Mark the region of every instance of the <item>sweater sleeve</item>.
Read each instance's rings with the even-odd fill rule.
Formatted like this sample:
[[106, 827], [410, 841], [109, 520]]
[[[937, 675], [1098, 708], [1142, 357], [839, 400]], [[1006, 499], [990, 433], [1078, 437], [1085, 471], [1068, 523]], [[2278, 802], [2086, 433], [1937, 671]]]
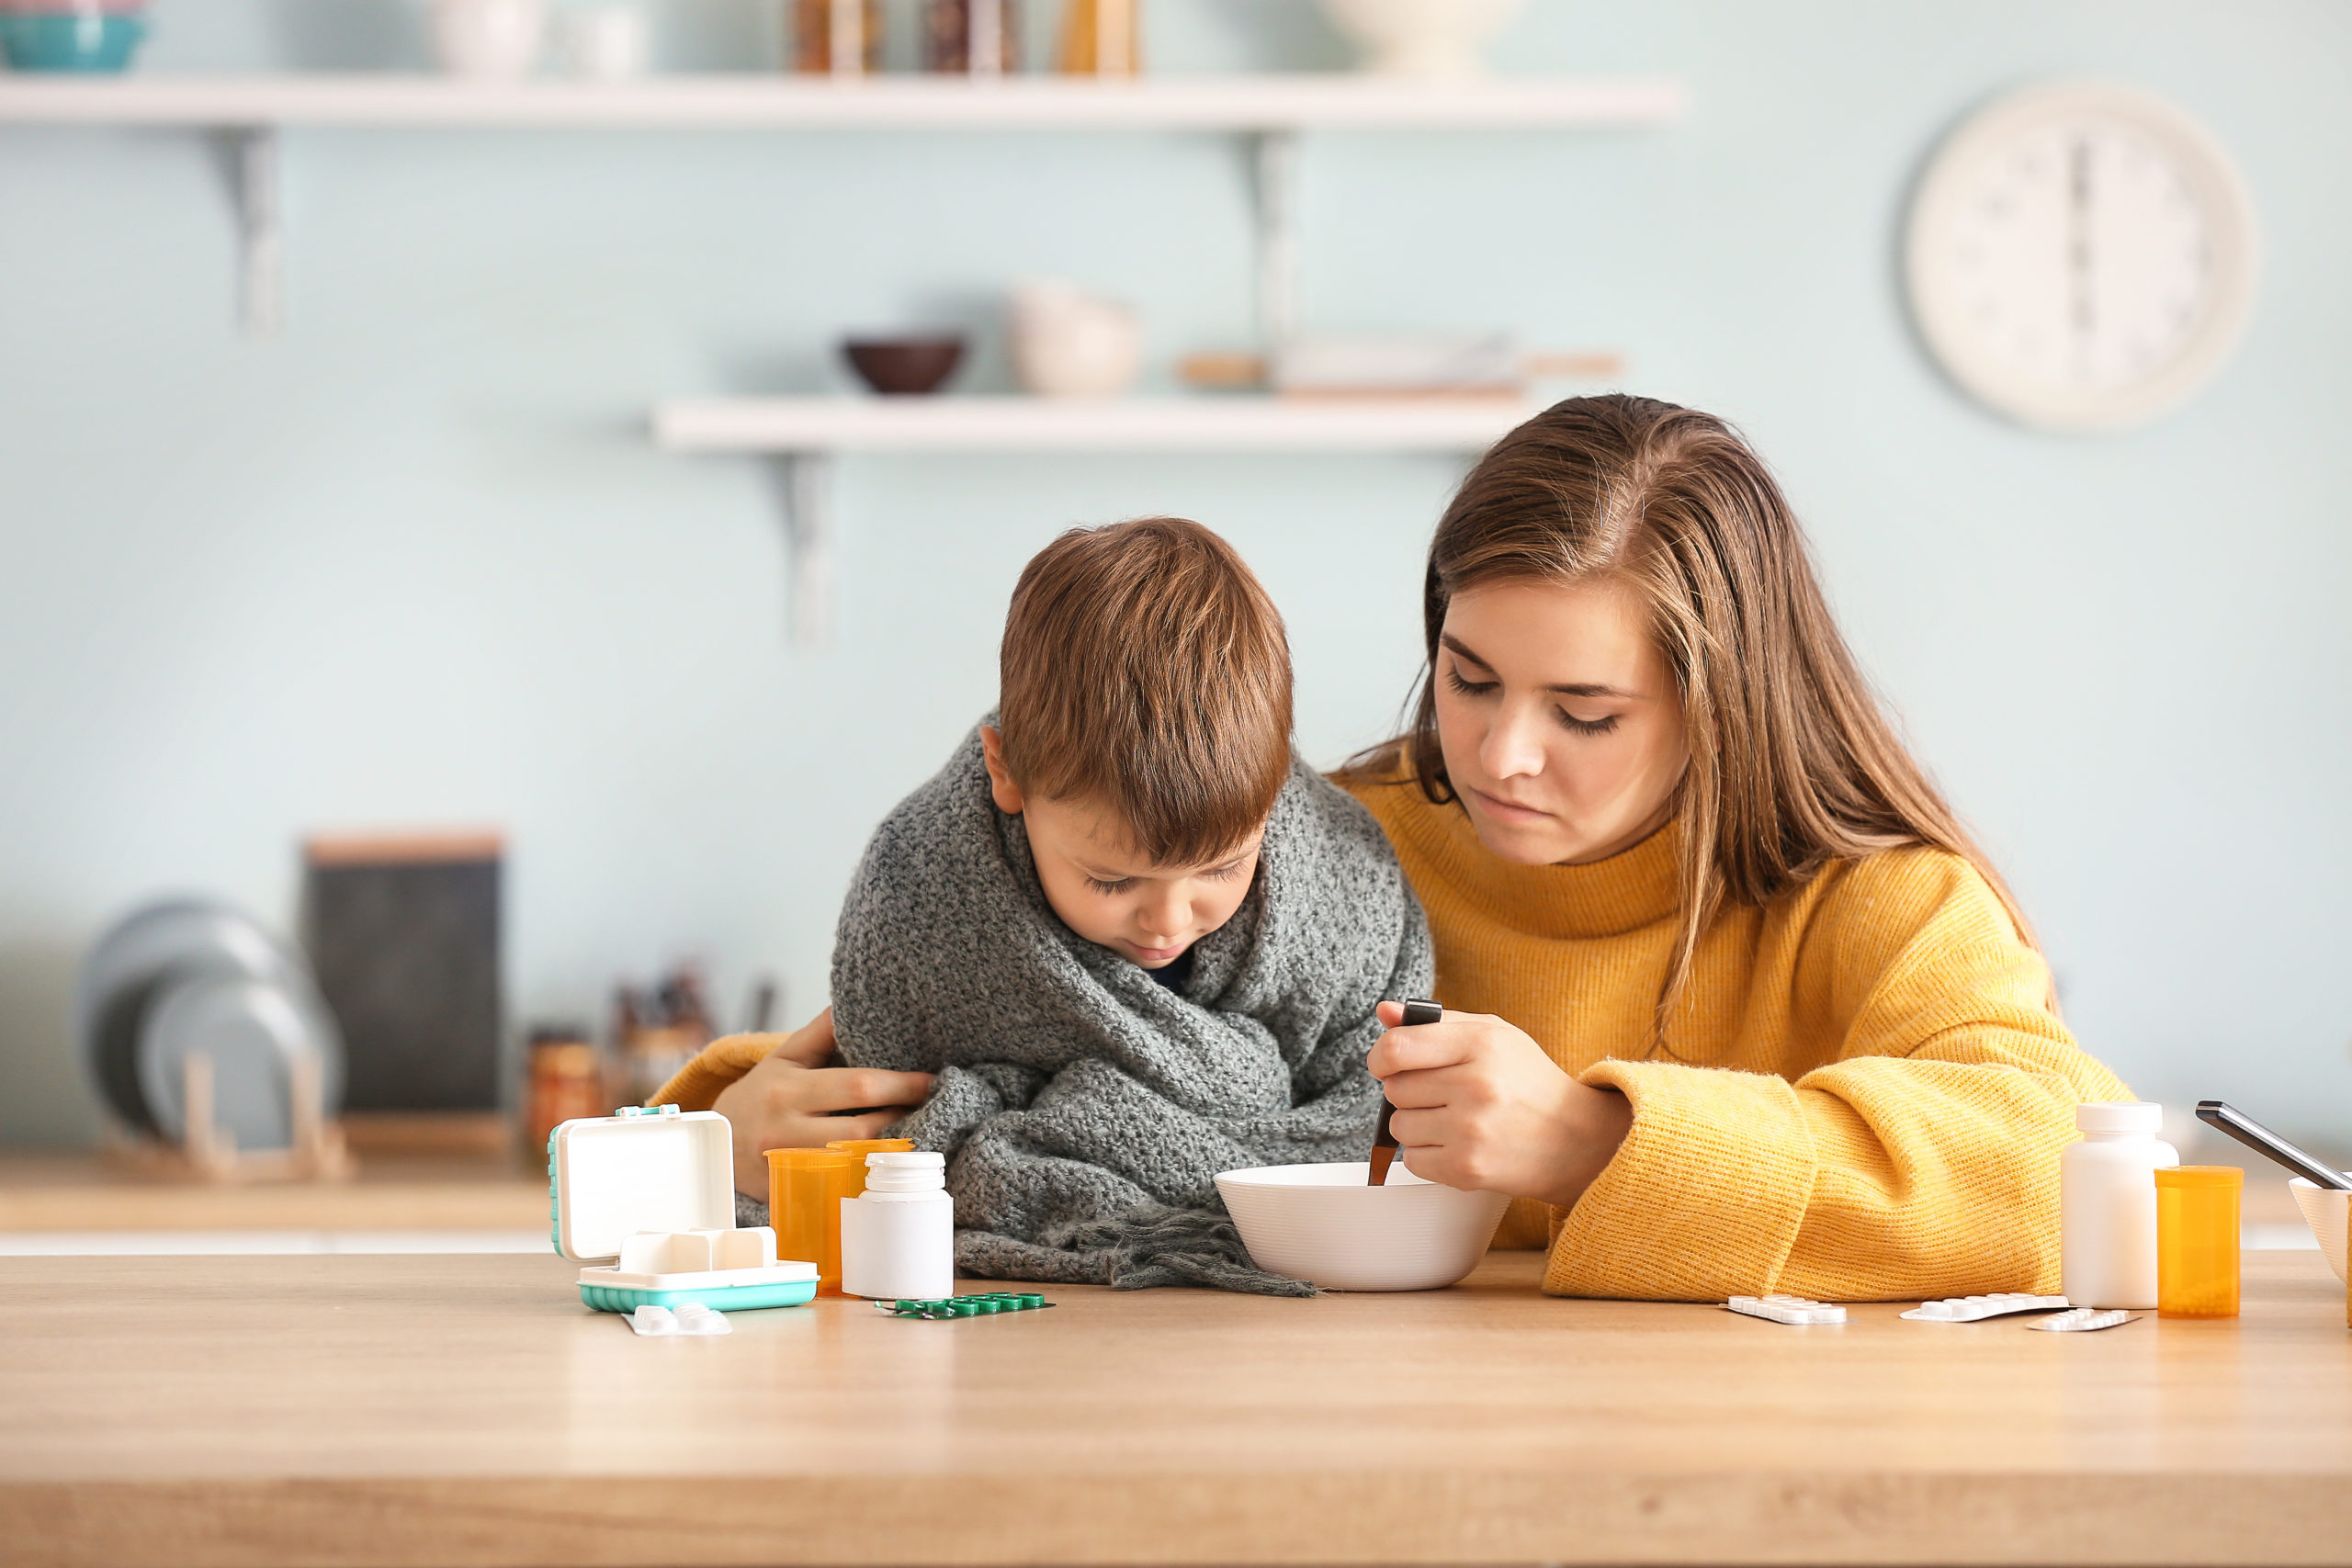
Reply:
[[719, 1093], [741, 1077], [781, 1045], [788, 1036], [772, 1033], [725, 1035], [707, 1043], [646, 1102], [650, 1105], [676, 1104], [684, 1111], [697, 1111], [712, 1109]]
[[1603, 1061], [1583, 1074], [1583, 1082], [1622, 1089], [1634, 1104], [1634, 1128], [1603, 1175], [1556, 1224], [1544, 1287], [1562, 1295], [1708, 1300], [1775, 1291], [1831, 1300], [1916, 1299], [2005, 1291], [2058, 1290], [2057, 1154], [2076, 1136], [2072, 1112], [2077, 1102], [2131, 1098], [2117, 1077], [2078, 1047], [2047, 1004], [2048, 971], [1973, 868], [1939, 852], [1905, 850], [1857, 863], [1812, 911], [1793, 982], [1827, 1039], [1785, 1043], [1789, 1057], [1822, 1064], [1792, 1078], [1653, 1061]]

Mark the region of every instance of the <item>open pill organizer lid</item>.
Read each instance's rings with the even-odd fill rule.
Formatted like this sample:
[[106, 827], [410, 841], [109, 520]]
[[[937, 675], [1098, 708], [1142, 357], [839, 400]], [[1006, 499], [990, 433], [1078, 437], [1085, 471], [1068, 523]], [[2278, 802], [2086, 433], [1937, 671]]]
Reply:
[[556, 1127], [548, 1145], [554, 1250], [567, 1258], [586, 1262], [617, 1261], [626, 1238], [639, 1233], [729, 1230], [734, 1226], [731, 1129], [726, 1118], [714, 1111], [681, 1112], [673, 1106], [627, 1109], [621, 1115], [569, 1121]]

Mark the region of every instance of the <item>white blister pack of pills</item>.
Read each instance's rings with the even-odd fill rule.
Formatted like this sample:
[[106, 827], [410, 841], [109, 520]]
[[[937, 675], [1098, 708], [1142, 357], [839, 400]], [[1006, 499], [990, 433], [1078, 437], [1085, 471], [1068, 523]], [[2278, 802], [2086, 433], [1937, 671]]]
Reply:
[[2097, 1331], [2120, 1326], [2136, 1320], [2139, 1314], [2121, 1309], [2076, 1308], [2022, 1325], [2030, 1329], [2056, 1332]]
[[1844, 1306], [1783, 1294], [1762, 1296], [1734, 1296], [1724, 1304], [1733, 1312], [1789, 1325], [1841, 1325], [1848, 1321]]
[[1905, 1320], [1956, 1323], [1973, 1322], [2017, 1313], [2061, 1311], [2072, 1305], [2064, 1295], [2039, 1295], [2024, 1292], [2002, 1292], [1925, 1302], [1919, 1307], [1898, 1314]]

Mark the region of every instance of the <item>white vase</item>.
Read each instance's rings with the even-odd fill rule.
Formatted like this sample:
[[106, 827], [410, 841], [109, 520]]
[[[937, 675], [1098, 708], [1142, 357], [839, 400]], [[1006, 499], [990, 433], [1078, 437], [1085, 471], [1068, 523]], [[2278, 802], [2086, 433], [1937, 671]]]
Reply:
[[1023, 284], [1012, 291], [1009, 317], [1011, 355], [1016, 379], [1031, 394], [1059, 398], [1096, 398], [1114, 396], [1128, 390], [1138, 380], [1142, 366], [1142, 332], [1136, 314], [1125, 305], [1088, 295], [1067, 282], [1053, 280]]
[[486, 79], [513, 79], [527, 75], [537, 67], [548, 23], [546, 0], [432, 0], [432, 31], [435, 52], [444, 69], [452, 74]]
[[571, 75], [592, 80], [616, 81], [643, 76], [650, 62], [650, 34], [645, 12], [635, 4], [600, 4], [565, 14], [558, 29], [558, 54]]
[[1487, 73], [1480, 51], [1509, 26], [1524, 7], [1524, 0], [1321, 0], [1327, 13], [1337, 27], [1365, 51], [1365, 69], [1374, 73], [1430, 79], [1464, 79]]

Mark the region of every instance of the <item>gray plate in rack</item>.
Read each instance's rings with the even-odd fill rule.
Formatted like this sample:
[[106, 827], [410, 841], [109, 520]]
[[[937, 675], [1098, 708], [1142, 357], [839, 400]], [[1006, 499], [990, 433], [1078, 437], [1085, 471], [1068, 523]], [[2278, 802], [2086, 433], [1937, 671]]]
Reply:
[[291, 1085], [296, 1062], [322, 1057], [312, 1020], [288, 988], [276, 981], [198, 976], [170, 984], [148, 1010], [139, 1041], [138, 1072], [144, 1100], [164, 1135], [177, 1140], [186, 1130], [185, 1063], [190, 1053], [201, 1052], [210, 1060], [213, 1079], [213, 1124], [233, 1136], [238, 1149], [284, 1148], [293, 1142]]
[[[209, 899], [178, 898], [146, 906], [112, 927], [93, 948], [81, 969], [76, 1001], [76, 1034], [84, 1067], [112, 1113], [133, 1131], [176, 1136], [177, 1113], [167, 1129], [149, 1103], [140, 1062], [141, 1038], [149, 1014], [170, 988], [186, 980], [207, 977], [266, 981], [282, 987], [298, 1010], [305, 1014], [320, 1061], [322, 1110], [332, 1115], [340, 1104], [344, 1054], [340, 1033], [311, 981], [305, 963], [252, 919], [230, 906]], [[175, 1078], [170, 1102], [176, 1109], [179, 1096]]]

